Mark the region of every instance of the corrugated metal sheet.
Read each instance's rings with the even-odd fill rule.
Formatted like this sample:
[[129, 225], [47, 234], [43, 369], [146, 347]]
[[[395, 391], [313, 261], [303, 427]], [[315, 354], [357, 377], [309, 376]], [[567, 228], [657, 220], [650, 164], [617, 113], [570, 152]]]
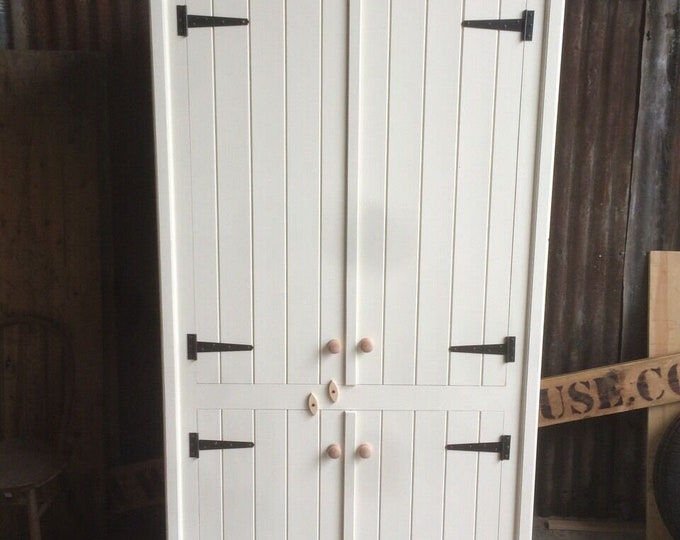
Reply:
[[640, 104], [636, 136], [631, 194], [630, 217], [628, 227], [624, 284], [627, 299], [624, 305], [622, 342], [623, 358], [647, 356], [648, 251], [653, 250], [680, 250], [680, 220], [678, 216], [680, 195], [680, 0], [658, 0], [647, 2], [641, 75]]
[[[644, 0], [570, 0], [567, 4], [565, 27], [552, 218], [543, 367], [543, 377], [620, 361], [621, 318], [625, 293], [623, 285], [631, 176], [635, 133]], [[546, 428], [540, 431], [536, 497], [538, 514], [548, 516], [642, 518], [644, 495], [644, 415], [629, 413], [623, 415]]]

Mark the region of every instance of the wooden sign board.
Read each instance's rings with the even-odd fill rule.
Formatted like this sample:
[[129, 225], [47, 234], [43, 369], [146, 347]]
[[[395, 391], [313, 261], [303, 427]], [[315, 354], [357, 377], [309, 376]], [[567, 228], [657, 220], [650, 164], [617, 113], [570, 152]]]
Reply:
[[639, 409], [680, 401], [680, 353], [669, 356], [650, 358], [624, 363], [604, 366], [542, 379], [541, 383], [540, 398], [539, 427]]

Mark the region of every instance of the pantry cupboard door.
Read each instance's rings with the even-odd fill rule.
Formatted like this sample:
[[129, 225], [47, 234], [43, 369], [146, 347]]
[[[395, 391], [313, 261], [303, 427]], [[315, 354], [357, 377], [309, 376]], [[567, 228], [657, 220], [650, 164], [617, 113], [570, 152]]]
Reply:
[[536, 421], [549, 210], [563, 2], [531, 0], [191, 0], [181, 6], [165, 1], [152, 1], [163, 333], [169, 538], [268, 539], [530, 538]]

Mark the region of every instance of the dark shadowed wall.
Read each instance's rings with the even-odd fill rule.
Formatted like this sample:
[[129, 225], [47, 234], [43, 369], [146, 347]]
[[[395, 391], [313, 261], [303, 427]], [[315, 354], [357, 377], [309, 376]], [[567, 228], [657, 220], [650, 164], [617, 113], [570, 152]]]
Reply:
[[110, 237], [104, 239], [113, 249], [114, 303], [109, 333], [116, 360], [105, 385], [109, 392], [108, 422], [109, 432], [108, 450], [110, 463], [128, 463], [162, 455], [162, 403], [157, 262], [156, 223], [149, 22], [149, 9], [147, 0], [9, 0], [12, 47], [16, 49], [100, 51], [105, 54], [107, 65], [107, 88], [111, 178], [111, 205], [112, 222]]

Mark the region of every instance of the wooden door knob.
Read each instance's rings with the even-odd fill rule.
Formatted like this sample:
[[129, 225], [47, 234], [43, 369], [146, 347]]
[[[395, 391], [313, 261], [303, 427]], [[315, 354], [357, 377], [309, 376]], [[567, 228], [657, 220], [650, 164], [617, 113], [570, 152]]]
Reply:
[[357, 453], [361, 458], [366, 459], [371, 457], [372, 453], [372, 448], [370, 444], [368, 443], [363, 443], [357, 447]]
[[327, 455], [332, 459], [337, 459], [341, 457], [342, 455], [342, 449], [339, 444], [330, 444], [326, 450]]
[[336, 354], [340, 353], [342, 349], [342, 345], [339, 339], [332, 339], [327, 342], [326, 347], [328, 351], [332, 354]]
[[358, 348], [363, 352], [365, 353], [369, 353], [373, 351], [374, 347], [374, 343], [372, 339], [368, 337], [365, 337], [360, 340], [358, 344]]

